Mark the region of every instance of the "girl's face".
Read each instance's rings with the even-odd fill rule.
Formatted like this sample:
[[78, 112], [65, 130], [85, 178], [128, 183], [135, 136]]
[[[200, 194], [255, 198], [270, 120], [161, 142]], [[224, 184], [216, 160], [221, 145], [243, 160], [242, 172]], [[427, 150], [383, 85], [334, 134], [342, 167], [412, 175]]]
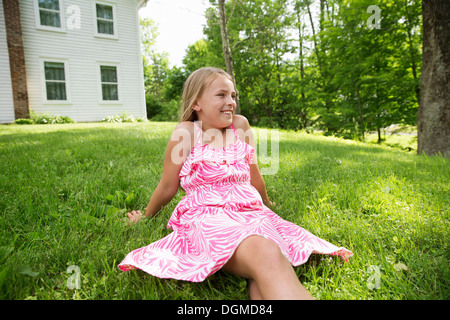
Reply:
[[202, 125], [204, 129], [213, 128], [226, 128], [232, 123], [233, 115], [236, 108], [236, 104], [235, 100], [236, 94], [234, 89], [234, 85], [232, 81], [222, 76], [217, 76], [215, 80], [209, 86], [205, 88], [203, 94], [196, 101], [193, 108], [196, 111], [198, 120], [202, 121]]

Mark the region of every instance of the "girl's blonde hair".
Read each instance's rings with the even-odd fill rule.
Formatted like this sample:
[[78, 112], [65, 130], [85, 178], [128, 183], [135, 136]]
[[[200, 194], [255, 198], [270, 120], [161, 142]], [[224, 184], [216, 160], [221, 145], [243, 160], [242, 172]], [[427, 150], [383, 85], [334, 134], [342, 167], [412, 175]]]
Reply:
[[197, 99], [202, 95], [205, 88], [211, 84], [218, 76], [222, 76], [234, 82], [231, 76], [223, 70], [219, 68], [206, 67], [198, 69], [191, 74], [186, 81], [183, 88], [181, 110], [180, 122], [187, 121], [193, 121], [197, 120], [196, 114], [192, 107]]

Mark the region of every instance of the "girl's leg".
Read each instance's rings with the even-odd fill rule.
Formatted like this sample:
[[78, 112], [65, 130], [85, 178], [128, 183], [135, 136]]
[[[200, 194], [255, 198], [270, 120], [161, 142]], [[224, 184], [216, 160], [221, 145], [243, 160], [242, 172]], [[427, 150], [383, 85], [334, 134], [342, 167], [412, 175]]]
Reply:
[[248, 279], [249, 295], [251, 300], [262, 300], [262, 297], [258, 287], [255, 281], [251, 279]]
[[250, 236], [242, 241], [231, 258], [223, 268], [225, 271], [250, 279], [250, 284], [251, 298], [274, 299], [314, 299], [300, 283], [295, 272], [290, 263], [282, 253], [278, 246], [272, 241], [260, 236]]

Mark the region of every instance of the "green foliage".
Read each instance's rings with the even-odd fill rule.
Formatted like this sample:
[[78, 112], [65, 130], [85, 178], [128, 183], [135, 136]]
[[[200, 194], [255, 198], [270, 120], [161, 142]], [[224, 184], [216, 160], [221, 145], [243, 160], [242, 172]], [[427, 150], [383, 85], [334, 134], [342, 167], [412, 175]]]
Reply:
[[204, 39], [200, 39], [186, 49], [186, 54], [183, 60], [184, 70], [187, 75], [200, 68], [205, 67], [213, 67], [220, 66], [224, 64], [223, 59], [214, 52], [212, 52], [209, 46], [207, 41]]
[[171, 100], [168, 102], [166, 102], [161, 105], [161, 112], [151, 118], [152, 121], [178, 121], [180, 116], [179, 111], [180, 113], [180, 101], [176, 100]]
[[[381, 21], [381, 28], [369, 28], [366, 23], [372, 14], [360, 9], [369, 7], [373, 2], [367, 0], [349, 1], [333, 1], [332, 6], [338, 13], [323, 20], [321, 30], [318, 34], [316, 61], [320, 61], [320, 74], [322, 83], [321, 90], [326, 100], [323, 108], [317, 109], [321, 127], [331, 132], [348, 136], [354, 133], [363, 136], [365, 131], [375, 131], [395, 123], [414, 124], [418, 106], [417, 83], [418, 76], [417, 70], [420, 66], [420, 55], [414, 52], [420, 45], [420, 10], [420, 3], [416, 1], [412, 2], [387, 1], [379, 5]], [[410, 10], [416, 10], [414, 24], [400, 22]], [[406, 41], [406, 36], [411, 33], [411, 41]], [[413, 65], [414, 72], [409, 71]]]
[[[0, 126], [0, 299], [46, 299], [149, 300], [174, 299], [236, 300], [249, 298], [244, 279], [220, 271], [200, 284], [155, 278], [139, 270], [123, 272], [116, 267], [128, 252], [157, 240], [169, 234], [166, 225], [172, 211], [184, 195], [181, 190], [156, 218], [131, 226], [124, 221], [127, 210], [145, 208], [162, 174], [165, 148], [176, 123], [147, 122], [143, 123], [95, 123], [37, 126]], [[279, 130], [279, 170], [277, 174], [264, 176], [270, 199], [276, 203], [275, 212], [284, 218], [335, 244], [346, 247], [355, 253], [347, 263], [321, 255], [313, 255], [306, 264], [295, 268], [302, 283], [316, 299], [449, 300], [450, 275], [448, 250], [449, 228], [449, 159], [416, 155], [387, 147], [299, 132]], [[72, 274], [66, 271], [71, 264], [80, 268], [80, 289], [70, 289], [66, 284]], [[374, 271], [374, 266], [379, 268], [379, 287], [373, 287]], [[255, 136], [260, 136], [260, 129], [254, 128]]]
[[[394, 124], [415, 125], [420, 93], [419, 84], [421, 65], [421, 2], [417, 0], [409, 1], [385, 1], [375, 4], [380, 11], [380, 28], [370, 28], [368, 22], [376, 23], [370, 16], [375, 12], [366, 10], [375, 3], [369, 0], [347, 0], [309, 1], [287, 0], [280, 1], [266, 0], [226, 1], [227, 23], [241, 110], [253, 125], [299, 130], [321, 129], [327, 134], [360, 140], [364, 139], [368, 132], [375, 132]], [[225, 69], [218, 15], [217, 2], [210, 0], [212, 5], [205, 13], [207, 20], [204, 30], [204, 38], [187, 47], [182, 68], [169, 68], [167, 60], [163, 54], [157, 54], [154, 48], [154, 39], [157, 35], [157, 26], [147, 20], [143, 25], [147, 35], [143, 39], [146, 50], [145, 70], [149, 117], [162, 120], [174, 120], [169, 104], [180, 99], [183, 82], [191, 72], [201, 67], [214, 66]], [[313, 7], [319, 8], [319, 12], [314, 12]]]
[[21, 119], [17, 119], [13, 122], [16, 124], [33, 124], [33, 120], [32, 119], [28, 119], [20, 118]]
[[[331, 135], [337, 135], [348, 138], [363, 139], [367, 132], [379, 131], [392, 124], [415, 124], [420, 93], [419, 86], [421, 63], [421, 1], [385, 1], [376, 5], [380, 10], [380, 28], [369, 28], [368, 23], [373, 13], [367, 10], [373, 3], [369, 0], [337, 0], [323, 1], [271, 0], [254, 0], [236, 1], [226, 1], [227, 25], [242, 113], [255, 125], [294, 129], [320, 129]], [[149, 114], [161, 119], [173, 119], [163, 105], [170, 101], [179, 101], [183, 82], [192, 71], [207, 66], [225, 67], [218, 17], [217, 1], [210, 1], [212, 5], [205, 13], [207, 23], [204, 28], [204, 38], [187, 47], [182, 68], [168, 68], [167, 63], [157, 59], [152, 60], [152, 69], [165, 71], [153, 76], [150, 71], [146, 77], [160, 86], [148, 86]], [[315, 4], [320, 4], [318, 13], [311, 10]]]
[[[292, 114], [293, 107], [297, 107], [298, 92], [290, 90], [289, 81], [293, 79], [292, 68], [287, 62], [286, 57], [292, 50], [289, 40], [290, 36], [290, 28], [293, 23], [292, 15], [288, 10], [288, 1], [248, 1], [232, 2], [228, 1], [226, 5], [228, 14], [233, 13], [227, 24], [229, 34], [230, 44], [232, 48], [235, 73], [241, 108], [241, 113], [247, 117], [252, 124], [265, 125], [269, 122], [276, 126], [285, 127], [291, 123], [286, 118], [287, 113], [297, 119], [300, 115], [296, 112]], [[217, 48], [221, 48], [220, 30], [218, 26], [216, 8], [211, 8], [208, 17], [208, 23], [204, 32], [215, 53], [221, 55]], [[293, 127], [300, 127], [297, 122]]]
[[101, 122], [119, 123], [126, 122], [140, 122], [144, 121], [144, 119], [136, 118], [132, 115], [131, 116], [128, 112], [124, 112], [121, 114], [119, 114], [108, 116], [107, 117], [102, 119]]
[[150, 19], [142, 19], [140, 23], [141, 31], [141, 41], [143, 45], [143, 55], [144, 77], [147, 117], [152, 120], [173, 121], [178, 120], [178, 111], [180, 96], [184, 82], [187, 77], [178, 67], [170, 68], [167, 52], [158, 52], [156, 49], [156, 39], [158, 35], [157, 25]]
[[43, 115], [40, 115], [33, 119], [33, 121], [37, 124], [56, 124], [71, 123], [75, 122], [70, 118], [65, 116]]
[[180, 68], [174, 67], [169, 70], [167, 77], [164, 83], [163, 95], [164, 101], [171, 101], [175, 100], [176, 101], [180, 100], [184, 84], [189, 74]]
[[146, 94], [146, 105], [147, 117], [150, 119], [157, 115], [161, 113], [163, 109], [163, 103], [160, 99], [160, 98], [156, 96], [149, 91], [147, 91]]
[[16, 119], [14, 123], [17, 124], [57, 124], [74, 123], [74, 121], [70, 118], [66, 116], [55, 115], [45, 114], [41, 114], [33, 112], [31, 112], [31, 117], [28, 119]]

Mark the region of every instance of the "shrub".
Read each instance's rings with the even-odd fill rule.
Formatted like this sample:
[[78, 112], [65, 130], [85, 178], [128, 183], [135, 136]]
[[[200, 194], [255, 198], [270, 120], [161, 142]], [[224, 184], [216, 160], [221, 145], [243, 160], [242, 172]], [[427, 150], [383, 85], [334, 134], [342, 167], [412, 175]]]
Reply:
[[17, 119], [13, 122], [16, 124], [33, 124], [33, 120], [31, 119], [19, 118], [21, 119]]
[[101, 122], [109, 122], [113, 123], [122, 122], [122, 118], [118, 115], [114, 115], [110, 116], [106, 116], [108, 117], [102, 119]]
[[154, 116], [152, 116], [149, 114], [146, 116], [153, 121], [178, 121], [179, 117], [179, 107], [181, 103], [177, 100], [176, 101], [175, 99], [170, 101], [161, 103], [161, 112]]
[[119, 123], [126, 122], [142, 122], [145, 120], [140, 118], [135, 118], [134, 116], [127, 113], [128, 112], [124, 112], [121, 114], [119, 114], [108, 116], [107, 117], [102, 119], [101, 122]]
[[66, 116], [55, 115], [39, 114], [32, 114], [31, 117], [33, 123], [38, 124], [59, 124], [70, 123], [74, 123], [74, 121], [70, 118]]
[[147, 117], [150, 119], [159, 114], [163, 112], [163, 108], [164, 108], [163, 104], [158, 97], [155, 96], [149, 93], [146, 93], [146, 105]]

